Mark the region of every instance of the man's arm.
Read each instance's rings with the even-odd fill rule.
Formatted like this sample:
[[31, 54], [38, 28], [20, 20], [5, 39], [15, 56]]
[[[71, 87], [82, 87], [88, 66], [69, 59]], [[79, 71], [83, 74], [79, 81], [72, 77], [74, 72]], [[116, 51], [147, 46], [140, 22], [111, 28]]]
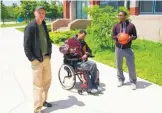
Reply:
[[116, 24], [113, 28], [112, 33], [112, 39], [117, 41], [117, 36], [116, 29], [117, 25]]
[[137, 39], [137, 36], [136, 27], [133, 25], [132, 33], [131, 40], [133, 40]]
[[86, 50], [85, 54], [89, 56], [92, 54], [92, 51], [89, 47], [85, 41], [86, 46]]
[[24, 48], [25, 54], [30, 61], [33, 61], [35, 58], [31, 50], [32, 49], [31, 46], [32, 48], [31, 43], [31, 34], [32, 36], [29, 26], [27, 26], [24, 31]]

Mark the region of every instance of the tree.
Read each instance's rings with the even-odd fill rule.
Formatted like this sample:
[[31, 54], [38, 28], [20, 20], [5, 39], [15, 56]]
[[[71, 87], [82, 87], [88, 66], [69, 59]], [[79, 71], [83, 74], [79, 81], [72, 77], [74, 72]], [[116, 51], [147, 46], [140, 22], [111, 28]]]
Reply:
[[23, 14], [26, 21], [27, 22], [29, 18], [29, 21], [34, 18], [34, 14], [33, 12], [36, 6], [40, 6], [40, 5], [45, 7], [46, 11], [46, 15], [47, 13], [46, 17], [49, 18], [53, 18], [51, 19], [55, 18], [62, 17], [63, 11], [63, 10], [62, 6], [60, 2], [52, 1], [48, 2], [45, 0], [40, 0], [38, 1], [34, 0], [30, 0], [26, 1], [22, 0], [20, 1], [21, 3], [21, 5], [20, 5], [23, 10], [22, 12], [22, 16]]
[[13, 3], [12, 6], [13, 8], [17, 7], [17, 4]]
[[3, 3], [3, 1], [1, 1], [1, 15], [3, 22], [4, 25], [5, 18], [8, 16], [8, 13], [6, 9], [6, 7]]
[[50, 5], [47, 1], [43, 0], [39, 1], [37, 3], [38, 6], [43, 6], [46, 10], [47, 13], [50, 9], [50, 7], [49, 9]]
[[33, 12], [35, 8], [37, 5], [37, 1], [22, 1], [24, 0], [20, 1], [21, 3], [21, 7], [23, 10], [22, 15], [24, 15], [24, 17], [26, 20], [26, 22], [28, 22], [28, 18], [30, 22], [31, 20], [34, 16]]
[[6, 6], [6, 10], [8, 14], [6, 18], [14, 18], [13, 11], [13, 7], [11, 6]]
[[50, 18], [55, 18], [57, 13], [57, 7], [55, 3], [56, 2], [51, 2], [49, 9], [50, 9], [48, 13], [47, 12], [47, 17]]
[[59, 4], [59, 2], [53, 1], [51, 1], [49, 9], [50, 9], [48, 13], [47, 11], [47, 17], [50, 18], [54, 19], [62, 17], [63, 12], [63, 8], [62, 5]]
[[63, 5], [62, 4], [57, 6], [58, 12], [58, 17], [62, 18], [63, 16]]
[[23, 9], [21, 7], [17, 6], [13, 8], [13, 14], [16, 21], [17, 23], [17, 18], [19, 18], [19, 17], [23, 18], [22, 12], [23, 14]]
[[13, 3], [12, 6], [12, 15], [16, 22], [17, 24], [17, 13], [19, 12], [17, 4]]

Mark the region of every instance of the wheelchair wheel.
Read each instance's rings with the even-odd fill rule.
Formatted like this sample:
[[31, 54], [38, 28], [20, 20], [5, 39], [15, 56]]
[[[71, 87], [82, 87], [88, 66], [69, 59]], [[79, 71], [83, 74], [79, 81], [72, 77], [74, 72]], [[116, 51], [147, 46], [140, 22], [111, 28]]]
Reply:
[[60, 83], [64, 89], [69, 90], [70, 90], [75, 86], [76, 80], [76, 75], [74, 70], [73, 67], [69, 66], [70, 65], [63, 64], [60, 68], [58, 74], [59, 79]]

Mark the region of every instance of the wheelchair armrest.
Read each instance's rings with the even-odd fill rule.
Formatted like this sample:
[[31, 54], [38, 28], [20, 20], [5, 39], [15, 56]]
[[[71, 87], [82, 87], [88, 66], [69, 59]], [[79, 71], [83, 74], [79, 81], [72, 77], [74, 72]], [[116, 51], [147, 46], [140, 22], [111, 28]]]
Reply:
[[71, 61], [77, 61], [82, 59], [80, 58], [66, 58], [66, 60]]

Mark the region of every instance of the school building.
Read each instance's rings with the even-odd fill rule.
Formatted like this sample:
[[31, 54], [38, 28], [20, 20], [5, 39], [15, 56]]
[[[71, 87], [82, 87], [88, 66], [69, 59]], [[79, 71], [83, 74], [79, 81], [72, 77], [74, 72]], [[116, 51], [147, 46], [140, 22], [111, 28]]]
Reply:
[[114, 1], [103, 0], [99, 1], [101, 0], [77, 0], [78, 1], [70, 0], [64, 0], [63, 3], [63, 19], [59, 19], [53, 22], [53, 23], [52, 27], [53, 31], [58, 30], [67, 30], [74, 29], [79, 28], [77, 29], [86, 28], [88, 24], [89, 25], [91, 21], [89, 16], [84, 12], [84, 8], [87, 7], [91, 7], [95, 5], [99, 5], [101, 7], [108, 6], [112, 6], [115, 8], [117, 8], [121, 6], [124, 6], [128, 8], [130, 12], [130, 19], [132, 23], [134, 23], [137, 29], [137, 34], [138, 32], [139, 37], [150, 40], [158, 41], [162, 41], [162, 1], [156, 0], [143, 1], [135, 0]]

